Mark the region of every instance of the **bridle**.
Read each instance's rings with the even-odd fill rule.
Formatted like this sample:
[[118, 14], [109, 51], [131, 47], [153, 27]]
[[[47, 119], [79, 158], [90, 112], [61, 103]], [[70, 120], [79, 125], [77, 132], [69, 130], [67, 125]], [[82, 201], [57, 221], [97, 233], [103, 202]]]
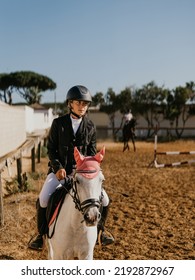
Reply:
[[72, 195], [73, 201], [75, 204], [75, 208], [79, 210], [82, 213], [83, 217], [84, 217], [89, 208], [96, 207], [97, 207], [99, 210], [102, 204], [103, 195], [103, 191], [101, 191], [101, 195], [100, 195], [99, 199], [95, 198], [90, 198], [85, 200], [81, 202], [78, 193], [78, 188], [77, 184], [76, 175], [77, 173], [84, 174], [88, 174], [97, 172], [97, 170], [81, 170], [77, 169], [79, 170], [75, 170], [73, 177], [73, 181], [71, 191], [72, 189]]

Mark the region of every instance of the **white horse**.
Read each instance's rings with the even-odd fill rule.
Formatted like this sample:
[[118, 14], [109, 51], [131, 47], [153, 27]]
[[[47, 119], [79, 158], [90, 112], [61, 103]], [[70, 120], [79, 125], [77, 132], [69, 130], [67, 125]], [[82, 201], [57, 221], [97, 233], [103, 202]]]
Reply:
[[[83, 157], [76, 147], [74, 150], [74, 155], [76, 162], [76, 168], [75, 173], [73, 176], [73, 185], [70, 191], [66, 196], [55, 226], [55, 231], [53, 235], [50, 239], [48, 237], [48, 249], [49, 253], [48, 258], [55, 260], [71, 260], [75, 259], [84, 260], [92, 260], [97, 237], [97, 224], [101, 216], [100, 209], [103, 196], [102, 193], [102, 182], [104, 178], [103, 174], [100, 168], [100, 164], [103, 159], [105, 152], [105, 147], [94, 156]], [[53, 226], [51, 225], [49, 229], [49, 234], [53, 231]]]

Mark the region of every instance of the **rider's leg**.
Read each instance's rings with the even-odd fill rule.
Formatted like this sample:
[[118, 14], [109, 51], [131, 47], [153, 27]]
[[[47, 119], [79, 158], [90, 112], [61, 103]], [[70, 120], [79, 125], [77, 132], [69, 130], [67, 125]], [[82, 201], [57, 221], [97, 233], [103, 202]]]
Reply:
[[103, 192], [103, 205], [101, 214], [101, 218], [98, 224], [98, 236], [100, 231], [101, 231], [101, 244], [104, 245], [108, 245], [113, 243], [114, 241], [114, 239], [112, 235], [107, 235], [105, 231], [105, 226], [106, 220], [108, 216], [109, 206], [109, 198], [104, 189]]
[[31, 249], [38, 250], [38, 251], [42, 250], [43, 246], [43, 236], [46, 234], [47, 230], [46, 210], [47, 209], [46, 207], [44, 208], [40, 206], [40, 202], [38, 198], [36, 205], [37, 213], [37, 224], [38, 234], [35, 239], [35, 240], [29, 242], [28, 247]]
[[38, 250], [42, 250], [43, 246], [43, 237], [46, 233], [47, 228], [46, 211], [49, 199], [51, 195], [56, 189], [56, 188], [60, 183], [57, 179], [54, 173], [50, 173], [47, 177], [40, 193], [39, 198], [37, 202], [37, 222], [38, 234], [35, 238], [35, 239], [29, 242], [28, 247], [31, 249]]

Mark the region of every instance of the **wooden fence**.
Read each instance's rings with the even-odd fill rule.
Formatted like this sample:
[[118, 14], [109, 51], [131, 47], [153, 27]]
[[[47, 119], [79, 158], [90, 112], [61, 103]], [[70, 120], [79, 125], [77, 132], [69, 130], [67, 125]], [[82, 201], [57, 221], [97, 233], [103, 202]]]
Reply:
[[6, 155], [0, 158], [0, 227], [4, 225], [4, 221], [3, 200], [3, 192], [2, 177], [2, 173], [6, 167], [9, 171], [10, 166], [11, 167], [12, 162], [16, 162], [17, 168], [17, 179], [19, 187], [22, 187], [22, 181], [23, 183], [22, 176], [23, 172], [22, 167], [22, 159], [24, 155], [25, 154], [31, 152], [31, 171], [34, 172], [36, 171], [36, 153], [37, 155], [37, 162], [40, 163], [41, 155], [41, 148], [42, 142], [45, 147], [48, 133], [47, 129], [43, 131], [38, 133], [30, 136], [27, 139], [20, 147]]

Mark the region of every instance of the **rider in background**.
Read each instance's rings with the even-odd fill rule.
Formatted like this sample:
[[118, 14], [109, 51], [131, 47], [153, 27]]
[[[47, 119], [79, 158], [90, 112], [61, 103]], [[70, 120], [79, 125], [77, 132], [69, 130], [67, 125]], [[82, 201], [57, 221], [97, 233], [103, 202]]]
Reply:
[[[128, 125], [131, 121], [135, 123], [136, 121], [132, 113], [131, 114], [131, 110], [129, 109], [126, 114], [125, 114], [123, 118], [124, 118], [125, 122], [124, 121], [124, 126]], [[135, 134], [135, 128], [133, 127], [132, 126], [131, 130], [133, 134], [134, 137], [136, 137]]]
[[[34, 240], [29, 242], [28, 247], [35, 250], [42, 250], [43, 246], [43, 237], [46, 233], [47, 226], [46, 211], [49, 199], [58, 185], [68, 181], [67, 178], [72, 176], [75, 167], [74, 152], [74, 147], [77, 147], [84, 156], [92, 156], [96, 154], [96, 130], [92, 121], [88, 119], [87, 115], [86, 115], [92, 99], [90, 91], [84, 86], [79, 85], [71, 88], [68, 92], [66, 98], [66, 103], [70, 112], [63, 116], [54, 119], [49, 133], [47, 146], [49, 159], [49, 169], [48, 174], [41, 191], [36, 205], [37, 211], [37, 220], [38, 234]], [[102, 245], [107, 245], [114, 242], [114, 239], [111, 235], [107, 236], [104, 230], [104, 227], [108, 213], [109, 203], [109, 197], [103, 188], [103, 195], [101, 219], [98, 224], [98, 232], [102, 230], [101, 241]]]
[[124, 116], [125, 123], [128, 123], [132, 118], [133, 120], [133, 116], [130, 109]]

